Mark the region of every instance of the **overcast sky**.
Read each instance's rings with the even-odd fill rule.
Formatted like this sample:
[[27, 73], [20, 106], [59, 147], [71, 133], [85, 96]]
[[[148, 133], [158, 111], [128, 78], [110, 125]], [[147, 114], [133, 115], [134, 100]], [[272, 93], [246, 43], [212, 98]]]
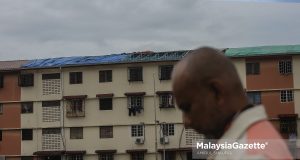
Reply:
[[256, 0], [0, 0], [0, 60], [12, 60], [85, 55], [98, 55], [119, 53], [150, 50], [155, 51], [167, 51], [193, 49], [205, 45], [221, 48], [272, 45], [281, 45], [300, 44], [300, 3], [294, 0], [286, 1], [282, 3], [277, 0], [262, 0], [266, 2]]

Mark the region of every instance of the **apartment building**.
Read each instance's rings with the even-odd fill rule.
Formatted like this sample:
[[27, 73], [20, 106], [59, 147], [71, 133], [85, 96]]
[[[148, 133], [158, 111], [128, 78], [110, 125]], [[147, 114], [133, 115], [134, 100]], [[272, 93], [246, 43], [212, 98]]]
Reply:
[[84, 57], [48, 59], [32, 61], [23, 66], [20, 76], [21, 94], [21, 101], [30, 103], [32, 114], [21, 114], [21, 128], [28, 129], [31, 134], [31, 140], [22, 141], [21, 156], [32, 156], [41, 159], [62, 159], [78, 160], [83, 159], [118, 160], [132, 159], [136, 160], [145, 159], [161, 159], [164, 154], [167, 160], [176, 158], [191, 159], [191, 147], [194, 139], [204, 138], [190, 129], [185, 130], [182, 123], [181, 112], [175, 105], [171, 90], [171, 83], [170, 78], [172, 69], [175, 63], [185, 55], [186, 51], [162, 52], [158, 53], [148, 52], [114, 55], [94, 57]]
[[225, 54], [233, 59], [233, 61], [240, 59], [244, 61], [246, 74], [246, 89], [249, 99], [255, 104], [264, 104], [270, 120], [285, 139], [296, 140], [299, 129], [297, 126], [300, 99], [299, 94], [300, 81], [299, 80], [300, 76], [299, 72], [300, 56], [300, 45], [289, 45], [287, 46], [271, 46], [227, 49]]
[[14, 159], [21, 155], [21, 138], [22, 134], [21, 125], [21, 108], [20, 97], [21, 89], [18, 84], [18, 78], [20, 70], [21, 65], [26, 63], [28, 61], [2, 61], [0, 64], [0, 160], [5, 155], [8, 160]]
[[[47, 159], [90, 160], [94, 159], [105, 160], [143, 160], [159, 160], [164, 158], [168, 160], [192, 160], [191, 148], [194, 141], [205, 137], [190, 129], [185, 129], [182, 123], [181, 112], [175, 105], [171, 90], [171, 84], [170, 77], [173, 66], [189, 52], [187, 51], [175, 51], [173, 52], [147, 52], [127, 53], [111, 55], [42, 59], [29, 61], [21, 66], [21, 71], [14, 77], [18, 77], [19, 93], [18, 107], [19, 124], [13, 128], [19, 136], [12, 136], [19, 141], [10, 145], [14, 148], [20, 148], [14, 159]], [[299, 127], [297, 127], [299, 108], [300, 94], [299, 90], [300, 70], [296, 69], [300, 67], [300, 45], [291, 45], [289, 46], [271, 46], [240, 48], [231, 48], [224, 50], [224, 54], [231, 58], [236, 67], [249, 98], [252, 103], [265, 105], [270, 120], [285, 138], [296, 139]], [[13, 158], [4, 152], [0, 148], [0, 153], [7, 158]], [[4, 134], [5, 127], [0, 126]], [[4, 146], [0, 141], [0, 147]]]

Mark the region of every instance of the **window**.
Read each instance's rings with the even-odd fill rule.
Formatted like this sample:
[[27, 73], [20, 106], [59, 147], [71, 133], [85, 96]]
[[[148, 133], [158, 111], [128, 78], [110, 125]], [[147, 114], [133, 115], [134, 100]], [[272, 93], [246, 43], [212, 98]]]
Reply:
[[134, 137], [140, 137], [144, 135], [144, 126], [142, 125], [135, 125], [131, 126], [131, 136]]
[[112, 110], [112, 98], [110, 97], [102, 97], [104, 98], [99, 98], [99, 102], [100, 110]]
[[280, 96], [281, 102], [292, 102], [294, 99], [293, 91], [291, 90], [284, 90], [280, 91]]
[[165, 136], [173, 136], [174, 134], [174, 124], [161, 124], [160, 128], [161, 127], [162, 134]]
[[129, 81], [143, 81], [143, 71], [142, 67], [130, 67], [129, 70]]
[[45, 107], [59, 106], [60, 106], [60, 101], [42, 101], [42, 106]]
[[2, 141], [2, 130], [0, 130], [0, 141]]
[[22, 140], [32, 140], [33, 138], [33, 130], [31, 129], [22, 129]]
[[61, 128], [43, 128], [42, 131], [42, 150], [61, 150], [62, 139]]
[[99, 153], [99, 157], [98, 160], [113, 160], [114, 158], [113, 159], [113, 154], [111, 153], [101, 153], [100, 155]]
[[144, 153], [142, 152], [134, 152], [136, 153], [131, 153], [131, 160], [144, 160]]
[[81, 117], [85, 116], [85, 101], [84, 99], [88, 96], [84, 95], [82, 96], [66, 96], [63, 98], [67, 99], [67, 117]]
[[21, 105], [21, 113], [33, 113], [33, 102], [22, 102]]
[[199, 160], [197, 159], [193, 159], [192, 156], [193, 158], [192, 153], [193, 152], [189, 151], [187, 152], [186, 153], [186, 160]]
[[3, 105], [4, 104], [0, 103], [0, 114], [3, 114]]
[[248, 75], [253, 74], [251, 75], [256, 75], [260, 73], [260, 64], [257, 62], [250, 62], [246, 63], [246, 74]]
[[295, 134], [296, 136], [297, 132], [297, 115], [279, 115], [280, 129], [280, 133], [291, 134]]
[[261, 104], [261, 92], [247, 92], [248, 100], [249, 98], [250, 103], [255, 104]]
[[33, 157], [31, 156], [23, 156], [22, 155], [21, 160], [33, 160]]
[[77, 154], [79, 155], [73, 154], [75, 155], [69, 155], [67, 156], [67, 160], [83, 160], [83, 155], [81, 154]]
[[69, 75], [69, 80], [70, 84], [81, 84], [82, 82], [82, 72], [70, 72]]
[[100, 126], [100, 138], [113, 138], [113, 126]]
[[161, 153], [162, 157], [163, 160], [175, 160], [176, 158], [175, 153], [177, 152], [173, 151], [166, 151], [165, 154], [163, 152]]
[[30, 73], [28, 74], [20, 74], [19, 79], [19, 86], [23, 87], [27, 87], [35, 85], [34, 84], [34, 74]]
[[3, 74], [0, 74], [0, 88], [3, 88], [4, 84], [4, 78]]
[[60, 102], [59, 100], [57, 101], [42, 101], [42, 121], [45, 122], [57, 122], [61, 120], [61, 111]]
[[165, 94], [159, 94], [159, 107], [162, 108], [174, 108], [174, 102], [173, 95], [169, 93]]
[[70, 130], [70, 139], [83, 139], [83, 128], [81, 127], [71, 127]]
[[185, 136], [186, 134], [185, 138], [186, 136], [185, 142], [187, 146], [195, 146], [196, 144], [196, 142], [203, 141], [204, 137], [204, 135], [203, 134], [199, 134], [198, 132], [193, 129], [189, 128], [185, 128]]
[[292, 72], [292, 61], [290, 60], [281, 60], [283, 61], [279, 61], [279, 70], [280, 74], [284, 75], [289, 74], [293, 73]]
[[42, 80], [56, 79], [60, 79], [60, 73], [52, 73], [48, 74], [42, 74]]
[[160, 75], [159, 73], [159, 79], [162, 80], [169, 80], [171, 79], [171, 75], [173, 68], [173, 66], [171, 65], [162, 65], [164, 66], [160, 66], [159, 69], [160, 69], [159, 71]]
[[141, 111], [143, 108], [143, 96], [129, 96], [128, 99], [128, 103], [129, 115], [130, 117], [132, 113], [135, 116], [137, 112], [140, 113], [141, 113]]
[[60, 75], [61, 77], [60, 73], [52, 73], [48, 74], [42, 74], [42, 94], [45, 95], [53, 95], [57, 94], [56, 95], [61, 93], [61, 82]]
[[100, 71], [99, 72], [99, 82], [112, 82], [112, 70], [102, 70]]

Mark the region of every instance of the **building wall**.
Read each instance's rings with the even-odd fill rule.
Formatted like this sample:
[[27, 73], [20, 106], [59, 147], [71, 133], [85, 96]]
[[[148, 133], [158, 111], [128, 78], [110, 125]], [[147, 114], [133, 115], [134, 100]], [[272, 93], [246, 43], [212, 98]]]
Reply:
[[[297, 56], [293, 56], [293, 77], [294, 95], [295, 111], [299, 116], [300, 114], [300, 68], [299, 70], [300, 66], [300, 57], [298, 54]], [[298, 133], [300, 133], [299, 131]]]
[[[260, 74], [256, 75], [247, 75], [247, 89], [250, 90], [255, 90], [274, 89], [278, 89], [293, 88], [293, 74], [285, 75], [281, 75], [279, 72], [279, 61], [283, 59], [293, 59], [290, 57], [277, 57], [271, 56], [273, 57], [268, 57], [250, 58], [246, 58], [246, 62], [259, 62], [260, 64]], [[295, 69], [297, 68], [292, 67]]]
[[19, 130], [3, 130], [2, 133], [2, 141], [0, 143], [0, 155], [20, 155], [21, 148], [21, 144], [20, 139], [21, 139], [21, 135]]
[[[158, 76], [159, 72], [159, 65], [170, 64], [175, 64], [172, 62], [162, 62], [158, 63], [143, 63], [131, 64], [109, 65], [81, 67], [77, 67], [58, 69], [28, 70], [22, 72], [34, 73], [34, 87], [21, 87], [21, 97], [22, 101], [34, 101], [34, 113], [24, 114], [21, 115], [22, 128], [34, 128], [33, 141], [22, 141], [22, 155], [31, 155], [33, 152], [42, 150], [42, 128], [63, 127], [62, 135], [65, 142], [66, 150], [87, 150], [87, 157], [96, 157], [95, 150], [104, 149], [117, 149], [117, 157], [129, 157], [125, 150], [132, 149], [148, 149], [150, 158], [155, 151], [155, 123], [175, 123], [175, 135], [169, 137], [170, 143], [165, 145], [166, 148], [178, 148], [179, 143], [178, 140], [181, 139], [181, 147], [187, 147], [185, 143], [185, 134], [181, 134], [183, 128], [181, 111], [177, 107], [173, 108], [159, 108], [159, 96], [155, 93], [158, 91], [171, 91], [171, 80], [160, 81]], [[62, 96], [73, 96], [75, 95], [87, 95], [87, 99], [85, 99], [85, 117], [66, 117], [66, 102]], [[42, 94], [42, 74], [55, 73], [61, 72], [61, 94], [47, 96]], [[61, 117], [60, 121], [52, 122], [43, 122], [43, 113], [42, 101], [48, 100], [61, 100]], [[124, 94], [128, 92], [145, 92], [144, 101], [144, 110], [135, 116], [128, 116], [127, 98]], [[142, 123], [146, 124], [145, 133], [146, 139], [144, 144], [138, 145], [133, 142], [135, 138], [131, 137], [131, 125], [134, 125]], [[98, 94], [108, 94], [113, 92], [113, 110], [99, 110], [99, 99], [95, 96]], [[127, 68], [134, 66], [143, 66], [143, 82], [128, 82], [128, 73]], [[106, 126], [113, 125], [114, 138], [104, 139], [99, 139], [99, 126]], [[99, 70], [107, 70], [112, 69], [112, 82], [99, 83]], [[82, 84], [69, 84], [69, 72], [82, 72], [83, 81]], [[84, 139], [70, 139], [70, 127], [83, 127]], [[157, 145], [158, 149], [164, 147], [159, 143], [160, 133], [160, 128], [158, 124], [156, 130]]]
[[3, 112], [0, 116], [0, 128], [2, 131], [2, 141], [0, 141], [0, 155], [19, 155], [21, 151], [21, 133], [19, 129], [21, 124], [20, 119], [20, 111], [21, 113], [19, 100], [20, 98], [20, 89], [18, 85], [18, 73], [16, 72], [5, 72], [4, 75], [4, 81], [3, 88], [0, 88], [0, 103], [2, 103], [3, 108]]
[[241, 81], [245, 89], [246, 87], [246, 70], [245, 59], [243, 58], [234, 58], [232, 59], [231, 59], [234, 64], [236, 68]]
[[4, 113], [0, 114], [0, 128], [4, 128], [9, 129], [7, 128], [12, 128], [17, 129], [15, 128], [20, 128], [20, 111], [21, 113], [20, 104], [18, 103], [4, 103], [3, 106], [3, 112]]
[[286, 103], [280, 102], [280, 91], [278, 90], [276, 91], [265, 91], [261, 93], [262, 104], [264, 104], [266, 111], [266, 112], [270, 119], [271, 118], [278, 118], [278, 114], [293, 114], [295, 113], [294, 102], [284, 102]]
[[20, 98], [20, 87], [18, 85], [18, 73], [14, 72], [7, 72], [9, 73], [4, 73], [4, 81], [3, 88], [0, 88], [0, 100], [3, 101], [18, 101]]
[[[292, 60], [292, 57], [288, 56], [270, 56], [268, 57], [261, 57], [247, 58], [245, 63], [250, 62], [259, 62], [260, 66], [260, 73], [256, 75], [247, 75], [246, 78], [247, 91], [261, 91], [261, 96], [262, 104], [264, 104], [267, 113], [270, 118], [278, 118], [278, 114], [295, 114], [295, 107], [294, 102], [290, 102], [284, 103], [280, 101], [280, 90], [293, 89], [294, 87], [294, 74], [282, 75], [279, 72], [279, 61], [284, 59], [288, 59]], [[296, 66], [293, 66], [294, 71], [296, 68]]]

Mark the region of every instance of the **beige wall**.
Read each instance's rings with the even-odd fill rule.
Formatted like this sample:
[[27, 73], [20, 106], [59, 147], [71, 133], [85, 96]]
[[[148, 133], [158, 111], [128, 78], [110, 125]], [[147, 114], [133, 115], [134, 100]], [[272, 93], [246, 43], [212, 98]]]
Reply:
[[300, 55], [295, 55], [297, 56], [293, 56], [293, 63], [292, 61], [293, 65], [293, 72], [294, 88], [296, 89], [300, 89], [300, 69], [299, 71], [300, 63]]
[[46, 69], [42, 70], [25, 70], [21, 72], [24, 73], [34, 73], [34, 86], [26, 87], [21, 87], [21, 101], [34, 101], [51, 100], [57, 100], [61, 99], [62, 95], [61, 94], [53, 95], [43, 95], [42, 88], [42, 74], [58, 73], [61, 71], [58, 69]]
[[[86, 150], [87, 154], [95, 154], [95, 150], [107, 150], [116, 149], [118, 154], [122, 154], [126, 153], [126, 150], [135, 149], [148, 149], [149, 153], [155, 153], [155, 125], [145, 124], [145, 140], [144, 144], [135, 144], [135, 137], [131, 137], [131, 125], [123, 126], [113, 126], [113, 138], [100, 138], [99, 133], [99, 127], [83, 127], [83, 139], [70, 139], [70, 128], [64, 128], [64, 134], [62, 133], [66, 143], [66, 150]], [[31, 155], [33, 152], [42, 150], [42, 129], [34, 129], [33, 134], [33, 140], [22, 141], [22, 155]], [[178, 148], [180, 143], [180, 147], [192, 147], [186, 145], [185, 140], [185, 132], [181, 135], [183, 127], [183, 124], [175, 124], [175, 136], [168, 136], [169, 140], [169, 144], [165, 144], [165, 149], [170, 148]], [[157, 144], [158, 149], [163, 149], [164, 147], [159, 141], [160, 135], [160, 128], [161, 127], [157, 126]], [[63, 144], [61, 149], [63, 150]], [[181, 141], [179, 144], [179, 139]]]
[[245, 89], [246, 87], [246, 70], [245, 59], [243, 58], [234, 58], [232, 59], [231, 59], [234, 64], [236, 68], [240, 78]]
[[[169, 137], [170, 143], [165, 145], [166, 148], [178, 148], [181, 132], [183, 127], [182, 123], [181, 112], [178, 108], [171, 108], [159, 109], [159, 98], [155, 91], [171, 91], [171, 80], [161, 81], [158, 78], [159, 69], [158, 65], [167, 64], [172, 64], [173, 62], [168, 63], [150, 63], [130, 64], [110, 65], [69, 68], [63, 68], [61, 77], [63, 92], [60, 94], [49, 96], [42, 95], [42, 74], [53, 73], [59, 73], [60, 69], [46, 69], [35, 71], [23, 71], [26, 72], [34, 72], [34, 87], [21, 87], [21, 101], [34, 101], [34, 113], [26, 114], [21, 114], [21, 128], [35, 128], [32, 141], [22, 141], [22, 155], [31, 155], [33, 152], [42, 150], [42, 132], [41, 128], [58, 127], [64, 126], [66, 145], [66, 150], [86, 150], [88, 154], [95, 154], [95, 150], [104, 149], [117, 149], [120, 159], [125, 157], [129, 158], [128, 154], [125, 154], [127, 149], [148, 149], [148, 153], [155, 153], [155, 109], [158, 122], [176, 123], [175, 128], [175, 135]], [[61, 109], [65, 109], [61, 114], [61, 121], [57, 122], [42, 122], [42, 105], [41, 101], [50, 100], [60, 100], [65, 96], [71, 96], [74, 95], [88, 95], [85, 105], [85, 117], [65, 117], [66, 110], [65, 101], [61, 101]], [[146, 92], [144, 99], [144, 109], [141, 114], [137, 114], [137, 116], [128, 116], [127, 97], [123, 94], [127, 92]], [[135, 138], [131, 137], [131, 125], [138, 124], [142, 122], [146, 124], [145, 132], [146, 140], [144, 144], [138, 145], [133, 142]], [[127, 68], [132, 66], [143, 66], [143, 82], [128, 82], [127, 72]], [[95, 94], [106, 94], [113, 93], [113, 110], [99, 110], [99, 101]], [[106, 125], [113, 125], [114, 138], [110, 139], [99, 139], [99, 126], [104, 126]], [[78, 140], [70, 139], [69, 127], [84, 127], [84, 139]], [[113, 77], [113, 82], [103, 83], [99, 83], [99, 70], [105, 70], [112, 69]], [[83, 84], [69, 84], [69, 72], [78, 72], [83, 72]], [[157, 126], [157, 135], [158, 149], [164, 147], [159, 143], [160, 128], [161, 127]], [[185, 136], [183, 133], [181, 147], [185, 147]], [[93, 159], [94, 156], [87, 156], [87, 159]], [[147, 155], [151, 160], [154, 155]]]
[[[151, 63], [143, 64], [143, 80], [143, 82], [133, 82], [129, 83], [127, 79], [127, 66], [141, 66], [142, 64], [130, 65], [111, 65], [75, 68], [67, 68], [63, 69], [63, 95], [45, 96], [41, 95], [42, 89], [41, 85], [42, 77], [41, 79], [43, 73], [55, 73], [60, 72], [59, 69], [44, 70], [40, 70], [35, 73], [35, 80], [34, 87], [21, 87], [22, 95], [21, 97], [22, 101], [26, 101], [35, 100], [39, 101], [46, 100], [58, 100], [62, 99], [62, 96], [81, 95], [88, 95], [85, 105], [85, 117], [79, 118], [67, 118], [65, 115], [65, 126], [90, 126], [108, 124], [119, 125], [130, 124], [138, 122], [153, 123], [155, 122], [154, 115], [155, 114], [154, 110], [156, 109], [157, 119], [162, 122], [182, 122], [181, 113], [177, 108], [161, 109], [158, 108], [159, 98], [154, 92], [154, 82], [155, 84], [155, 91], [171, 91], [171, 81], [158, 81], [158, 65]], [[42, 122], [42, 111], [41, 102], [34, 102], [34, 114], [22, 114], [22, 128], [39, 127], [51, 127], [59, 125], [61, 124], [57, 122]], [[144, 111], [136, 116], [128, 117], [127, 101], [127, 97], [123, 94], [127, 92], [146, 92], [144, 99]], [[114, 93], [113, 102], [113, 111], [99, 111], [99, 102], [95, 94], [105, 94], [108, 93]], [[99, 83], [99, 70], [104, 70], [107, 69], [113, 69], [113, 82], [103, 83]], [[69, 71], [75, 72], [76, 71], [83, 71], [83, 84], [69, 84]], [[66, 109], [64, 101], [60, 104]], [[155, 95], [155, 103], [153, 98]], [[118, 120], [113, 118], [118, 117]]]

